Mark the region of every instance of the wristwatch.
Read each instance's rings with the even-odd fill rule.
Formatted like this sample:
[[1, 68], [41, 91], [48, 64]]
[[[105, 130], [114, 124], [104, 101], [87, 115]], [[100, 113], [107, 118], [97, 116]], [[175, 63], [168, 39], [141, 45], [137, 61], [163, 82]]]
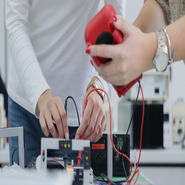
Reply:
[[[99, 78], [95, 76], [91, 79], [90, 83], [89, 83], [87, 88], [86, 91], [87, 93], [87, 91], [90, 87], [103, 89], [104, 91], [104, 86], [103, 85], [99, 79]], [[104, 92], [100, 90], [96, 90], [96, 91], [101, 97], [104, 103], [105, 93]]]
[[156, 55], [153, 61], [154, 66], [157, 72], [161, 72], [165, 71], [167, 67], [169, 62], [168, 51], [165, 40], [165, 35], [163, 29], [158, 29], [160, 30], [156, 30], [157, 37], [158, 41], [158, 46], [157, 50]]

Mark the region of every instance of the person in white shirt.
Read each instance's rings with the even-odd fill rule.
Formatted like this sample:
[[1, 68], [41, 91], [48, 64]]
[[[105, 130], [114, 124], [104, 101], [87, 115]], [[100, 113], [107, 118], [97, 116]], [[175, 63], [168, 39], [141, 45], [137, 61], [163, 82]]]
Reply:
[[[10, 64], [8, 88], [9, 100], [9, 127], [24, 126], [25, 144], [25, 164], [27, 166], [33, 156], [36, 157], [40, 154], [40, 141], [41, 137], [67, 138], [74, 138], [79, 139], [84, 132], [84, 138], [94, 142], [98, 140], [102, 136], [105, 125], [105, 113], [104, 111], [102, 97], [95, 91], [89, 96], [86, 111], [79, 127], [73, 102], [68, 100], [67, 115], [63, 104], [68, 96], [72, 96], [75, 100], [80, 114], [80, 119], [82, 116], [83, 101], [87, 94], [94, 87], [90, 86], [87, 90], [88, 83], [93, 80], [94, 70], [90, 63], [90, 57], [84, 52], [86, 47], [84, 37], [85, 28], [89, 20], [99, 11], [100, 1], [94, 0], [46, 0], [6, 0], [6, 21], [10, 50], [12, 61]], [[105, 0], [105, 3], [111, 3], [119, 15], [124, 16], [125, 0]], [[13, 151], [17, 148], [18, 142], [16, 138], [10, 138], [10, 161], [13, 162], [11, 159]], [[108, 85], [101, 77], [97, 77], [101, 82], [107, 91]], [[13, 160], [18, 162], [18, 154], [15, 153]], [[59, 155], [58, 151], [54, 152], [52, 151], [50, 155]]]

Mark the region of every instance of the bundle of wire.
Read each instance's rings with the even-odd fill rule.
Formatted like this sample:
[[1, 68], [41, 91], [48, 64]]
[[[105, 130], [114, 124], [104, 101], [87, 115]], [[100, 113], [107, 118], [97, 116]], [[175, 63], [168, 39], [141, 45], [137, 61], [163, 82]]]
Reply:
[[[132, 164], [129, 158], [125, 154], [120, 152], [115, 148], [112, 137], [112, 124], [111, 119], [112, 121], [111, 114], [111, 110], [110, 101], [107, 93], [103, 89], [97, 88], [94, 89], [89, 92], [86, 97], [83, 111], [83, 115], [81, 116], [84, 116], [84, 114], [86, 107], [89, 95], [94, 91], [95, 91], [99, 90], [104, 92], [106, 94], [109, 105], [110, 119], [110, 137], [112, 145], [115, 151], [120, 155], [124, 157], [129, 161], [130, 165], [130, 172], [127, 178], [126, 177], [126, 181], [122, 181], [123, 182], [128, 182], [129, 184], [130, 185], [135, 175], [137, 174], [136, 181], [135, 179], [134, 185], [135, 185], [138, 179], [140, 174], [140, 170], [138, 168], [139, 163], [141, 155], [142, 141], [143, 124], [144, 122], [144, 109], [145, 111], [144, 98], [143, 91], [141, 86], [139, 82], [139, 86], [141, 90], [142, 96], [143, 105], [142, 120], [141, 126], [140, 139], [140, 148], [138, 161], [134, 172], [132, 176], [131, 177], [132, 169]], [[76, 164], [80, 165], [82, 157], [81, 159], [81, 157], [82, 151], [79, 151], [78, 158], [78, 163]], [[115, 182], [109, 181], [112, 184], [114, 184], [118, 182], [120, 183], [121, 181], [113, 181]], [[83, 139], [83, 135], [82, 133], [81, 139]], [[130, 176], [130, 180], [129, 178]], [[129, 131], [129, 128], [128, 129]]]

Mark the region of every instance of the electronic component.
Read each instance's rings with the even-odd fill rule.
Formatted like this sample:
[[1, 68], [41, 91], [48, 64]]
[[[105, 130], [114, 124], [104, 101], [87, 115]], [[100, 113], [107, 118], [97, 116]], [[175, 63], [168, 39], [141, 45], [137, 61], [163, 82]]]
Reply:
[[[147, 103], [146, 101], [145, 106], [145, 115], [144, 120], [143, 135], [142, 148], [163, 148], [163, 116], [164, 118], [163, 111], [163, 103]], [[136, 109], [134, 114], [132, 124], [129, 132], [131, 136], [130, 141], [131, 143], [131, 147], [135, 148], [139, 148], [140, 144], [140, 132], [138, 132], [141, 128], [141, 124], [143, 107], [142, 102], [138, 102], [137, 106], [136, 104]], [[128, 101], [123, 101], [123, 100], [119, 102], [118, 107], [118, 130], [121, 131], [126, 132], [132, 113], [133, 115], [134, 106], [134, 102]]]
[[173, 142], [172, 129], [173, 125], [172, 116], [172, 105], [169, 103], [164, 102], [163, 108], [164, 110], [164, 116], [163, 131], [163, 140], [164, 148], [167, 148], [172, 147]]
[[[70, 140], [54, 138], [41, 138], [41, 146], [40, 165], [40, 169], [37, 170], [40, 171], [45, 171], [47, 168], [47, 150], [50, 149], [60, 150], [65, 153], [66, 153], [69, 151], [77, 151], [82, 150], [84, 154], [84, 161], [83, 168], [81, 171], [81, 166], [76, 166], [75, 171], [76, 169], [76, 174], [74, 178], [73, 184], [79, 184], [88, 185], [89, 183], [89, 178], [91, 162], [91, 158], [90, 141], [86, 140], [74, 140], [76, 139]], [[66, 169], [66, 168], [65, 159], [64, 160], [64, 169]], [[83, 178], [83, 183], [82, 181]], [[82, 172], [83, 170], [83, 174]]]
[[[91, 45], [98, 44], [118, 44], [122, 43], [123, 38], [122, 40], [123, 35], [120, 31], [116, 29], [112, 21], [112, 17], [117, 14], [112, 5], [108, 4], [106, 4], [90, 21], [87, 25], [85, 31], [85, 39], [87, 47]], [[141, 74], [139, 77], [128, 84], [123, 86], [113, 86], [117, 92], [119, 97], [124, 96], [127, 91], [138, 81], [142, 78]], [[113, 59], [109, 58], [95, 57], [94, 55], [93, 59], [97, 65], [98, 66], [99, 66], [103, 63], [109, 62]]]
[[[111, 178], [112, 180], [112, 176], [116, 177], [125, 175], [124, 174], [122, 160], [122, 156], [120, 156], [113, 148], [110, 139], [110, 134], [105, 132], [104, 133], [101, 139], [95, 143], [91, 143], [91, 154], [92, 152], [91, 159], [91, 166], [95, 175], [98, 176], [102, 173], [106, 174], [110, 180]], [[130, 157], [130, 135], [126, 135], [122, 133], [118, 132], [113, 133], [113, 140], [114, 144], [118, 151], [119, 151]], [[124, 163], [126, 170], [127, 174], [129, 174], [129, 163], [127, 159], [123, 158], [124, 159]]]
[[176, 143], [182, 142], [183, 138], [185, 134], [185, 102], [181, 101], [176, 101], [178, 102], [174, 103], [173, 108], [173, 142]]
[[[161, 72], [155, 73], [147, 72], [143, 73], [143, 77], [141, 83], [143, 90], [145, 100], [154, 101], [160, 101], [167, 100], [169, 96], [169, 72], [165, 71], [167, 72], [159, 73]], [[125, 94], [125, 98], [126, 98], [130, 100], [135, 100], [137, 95], [138, 88], [138, 84], [136, 84]], [[142, 100], [142, 98], [141, 93], [138, 98], [138, 100]]]

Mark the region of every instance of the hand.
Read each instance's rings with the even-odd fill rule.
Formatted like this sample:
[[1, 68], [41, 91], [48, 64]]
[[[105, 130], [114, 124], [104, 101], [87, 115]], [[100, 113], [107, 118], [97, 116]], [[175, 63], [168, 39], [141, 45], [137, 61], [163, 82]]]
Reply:
[[[49, 136], [49, 132], [55, 138], [64, 138], [64, 134], [66, 139], [69, 139], [69, 133], [68, 129], [66, 113], [64, 107], [60, 98], [58, 97], [53, 97], [51, 90], [48, 89], [41, 95], [38, 101], [38, 107], [40, 111], [39, 119], [41, 127], [42, 130], [45, 136]], [[53, 121], [54, 120], [57, 126], [58, 132], [57, 134]]]
[[116, 15], [113, 22], [116, 28], [122, 32], [124, 37], [123, 36], [123, 41], [121, 44], [113, 45], [93, 45], [89, 47], [86, 51], [86, 53], [90, 53], [91, 56], [98, 56], [108, 58], [112, 58], [112, 61], [101, 65], [99, 67], [93, 62], [94, 67], [98, 71], [99, 75], [103, 77], [106, 81], [114, 85], [125, 85], [129, 83], [141, 75], [145, 71], [154, 68], [153, 64], [153, 60], [155, 56], [157, 47], [157, 37], [155, 33], [146, 34], [142, 32], [137, 28], [135, 26], [131, 25], [122, 18]]
[[[104, 129], [105, 125], [105, 120], [106, 120], [104, 108], [102, 99], [99, 94], [95, 91], [93, 91], [89, 96], [83, 118], [79, 128], [78, 129], [76, 133], [75, 139], [80, 139], [81, 135], [84, 133], [83, 139], [89, 140], [93, 142], [95, 142], [99, 140], [103, 134]], [[84, 98], [83, 103], [83, 107], [84, 107], [86, 95], [94, 88], [90, 87], [87, 92]], [[101, 126], [101, 130], [100, 127], [97, 123], [98, 122]]]

